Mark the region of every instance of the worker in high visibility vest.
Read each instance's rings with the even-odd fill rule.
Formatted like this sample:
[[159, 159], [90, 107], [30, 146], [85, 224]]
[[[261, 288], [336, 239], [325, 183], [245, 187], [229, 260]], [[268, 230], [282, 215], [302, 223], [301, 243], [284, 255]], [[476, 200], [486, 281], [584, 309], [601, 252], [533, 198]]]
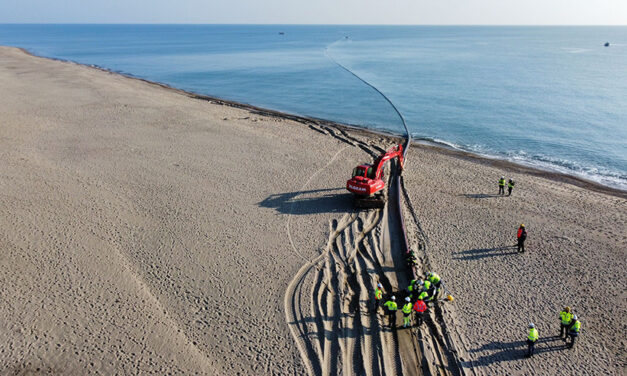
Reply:
[[374, 301], [372, 312], [376, 312], [383, 298], [383, 294], [382, 285], [381, 283], [378, 283], [376, 288], [374, 292]]
[[437, 300], [437, 297], [440, 291], [441, 281], [441, 280], [440, 276], [436, 273], [432, 272], [428, 272], [426, 275], [426, 280], [429, 281], [431, 290], [433, 291], [429, 292], [429, 293], [433, 300]]
[[503, 175], [498, 181], [499, 191], [499, 195], [504, 195], [505, 190], [505, 182], [506, 184], [505, 178]]
[[413, 309], [416, 313], [416, 324], [417, 326], [421, 326], [423, 321], [423, 315], [427, 308], [426, 304], [421, 300], [417, 300], [413, 307]]
[[569, 336], [571, 340], [568, 348], [572, 348], [574, 345], [576, 337], [578, 337], [581, 328], [581, 324], [576, 315], [573, 315], [572, 320], [572, 322], [569, 328], [568, 336]]
[[436, 300], [437, 293], [437, 289], [433, 283], [432, 283], [428, 278], [423, 281], [422, 288], [422, 292], [426, 292], [426, 298], [422, 293], [419, 295], [419, 299], [426, 301], [431, 301]]
[[395, 327], [396, 325], [396, 312], [398, 308], [396, 301], [396, 299], [394, 295], [392, 295], [389, 300], [384, 303], [384, 306], [386, 310], [386, 313], [389, 319], [389, 323], [390, 327]]
[[410, 298], [414, 301], [416, 300], [418, 296], [423, 290], [424, 282], [421, 280], [412, 280], [409, 285], [407, 290], [408, 290]]
[[418, 296], [418, 300], [420, 300], [424, 302], [427, 301], [431, 301], [432, 299], [432, 298], [427, 291], [422, 291]]
[[411, 316], [412, 306], [410, 297], [406, 297], [405, 299], [405, 303], [402, 307], [403, 317], [403, 327], [405, 328], [409, 326], [411, 326]]
[[528, 327], [529, 327], [529, 332], [527, 337], [528, 351], [526, 357], [530, 357], [533, 355], [535, 344], [539, 337], [538, 332], [533, 323], [530, 323]]
[[433, 284], [437, 287], [439, 287], [441, 283], [441, 279], [439, 275], [437, 273], [433, 272], [428, 272], [426, 275], [426, 280]]
[[407, 290], [410, 294], [418, 287], [417, 284], [418, 281], [414, 279], [415, 280], [411, 280], [407, 288]]
[[415, 253], [413, 250], [408, 253], [407, 258], [406, 257], [408, 267], [411, 268], [418, 265], [418, 261], [415, 255]]
[[512, 191], [515, 184], [514, 180], [513, 179], [509, 179], [508, 186], [508, 196], [511, 196]]
[[560, 321], [560, 339], [561, 337], [565, 343], [568, 335], [568, 328], [571, 326], [573, 315], [570, 307], [566, 307], [559, 313]]
[[422, 282], [421, 287], [422, 285], [422, 291], [429, 291], [431, 289], [432, 285], [432, 283], [427, 279], [426, 279]]

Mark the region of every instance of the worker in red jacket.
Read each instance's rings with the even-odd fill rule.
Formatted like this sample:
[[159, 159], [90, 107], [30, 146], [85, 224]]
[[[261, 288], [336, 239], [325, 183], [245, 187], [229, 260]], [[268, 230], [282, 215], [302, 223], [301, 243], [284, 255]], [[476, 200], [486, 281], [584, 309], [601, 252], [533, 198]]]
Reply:
[[521, 224], [517, 232], [517, 240], [518, 252], [523, 252], [525, 251], [524, 244], [525, 241], [527, 236], [527, 232], [524, 224]]
[[427, 307], [423, 300], [417, 300], [413, 307], [413, 309], [416, 313], [416, 326], [421, 326], [421, 325], [423, 321], [423, 315], [424, 313], [427, 309]]

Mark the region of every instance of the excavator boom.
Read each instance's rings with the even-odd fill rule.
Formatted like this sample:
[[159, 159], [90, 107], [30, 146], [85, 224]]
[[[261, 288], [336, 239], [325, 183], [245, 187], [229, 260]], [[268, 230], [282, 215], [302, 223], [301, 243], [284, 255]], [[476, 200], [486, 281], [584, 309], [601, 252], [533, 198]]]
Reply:
[[391, 159], [395, 158], [399, 158], [399, 162], [402, 170], [403, 162], [403, 147], [399, 144], [390, 149], [384, 154], [378, 157], [375, 162], [376, 168], [376, 172], [375, 179], [381, 179], [383, 172], [383, 168], [386, 162]]

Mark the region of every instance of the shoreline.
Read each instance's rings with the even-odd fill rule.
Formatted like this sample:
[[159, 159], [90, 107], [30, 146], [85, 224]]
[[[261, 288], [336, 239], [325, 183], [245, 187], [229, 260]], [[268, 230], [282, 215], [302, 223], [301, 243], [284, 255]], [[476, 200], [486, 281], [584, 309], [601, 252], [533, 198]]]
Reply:
[[[6, 46], [4, 47], [15, 48], [30, 56], [38, 58], [69, 63], [140, 81], [199, 100], [209, 101], [211, 103], [247, 110], [254, 114], [295, 121], [306, 125], [310, 124], [321, 126], [333, 127], [341, 131], [346, 131], [362, 135], [394, 139], [405, 138], [402, 135], [352, 124], [346, 124], [319, 118], [297, 115], [221, 98], [209, 95], [196, 93], [171, 86], [167, 84], [142, 78], [129, 73], [118, 72], [107, 68], [96, 65], [83, 64], [72, 60], [43, 56], [35, 54], [22, 47]], [[415, 142], [409, 147], [425, 147], [432, 151], [485, 165], [507, 169], [515, 172], [540, 177], [550, 180], [566, 183], [597, 192], [627, 199], [627, 191], [612, 187], [575, 175], [533, 167], [503, 159], [494, 158], [463, 150], [456, 149], [441, 143], [424, 139], [411, 140]]]
[[[439, 272], [456, 301], [439, 305], [447, 332], [428, 324], [418, 333], [426, 347], [423, 362], [405, 362], [399, 346], [411, 331], [387, 331], [382, 316], [367, 314], [370, 293], [379, 281], [387, 292], [401, 291], [407, 283], [397, 267], [406, 263], [398, 254], [397, 217], [389, 210], [355, 212], [350, 195], [340, 186], [354, 166], [376, 155], [399, 138], [291, 116], [254, 110], [245, 105], [201, 98], [175, 89], [81, 65], [35, 57], [15, 48], [0, 48], [1, 111], [5, 114], [1, 174], [7, 183], [0, 201], [5, 220], [0, 221], [0, 246], [6, 249], [0, 280], [5, 283], [8, 303], [0, 311], [8, 350], [0, 354], [0, 362], [11, 373], [40, 369], [62, 372], [222, 374], [228, 372], [251, 374], [359, 373], [368, 375], [406, 373], [397, 365], [446, 364], [432, 349], [448, 347], [459, 355], [466, 374], [584, 373], [619, 374], [625, 363], [625, 351], [615, 319], [627, 312], [622, 294], [627, 285], [624, 275], [625, 199], [533, 175], [514, 177], [523, 182], [510, 198], [497, 196], [491, 183], [503, 170], [500, 163], [433, 146], [416, 145], [402, 176], [405, 221], [411, 249], [417, 251], [419, 273]], [[554, 337], [556, 314], [565, 304], [574, 307], [584, 326], [584, 335], [572, 351]], [[534, 362], [522, 358], [527, 319], [537, 324], [543, 339]], [[521, 254], [511, 247], [518, 224], [525, 223], [529, 231], [528, 252]], [[435, 308], [428, 317], [439, 321]]]

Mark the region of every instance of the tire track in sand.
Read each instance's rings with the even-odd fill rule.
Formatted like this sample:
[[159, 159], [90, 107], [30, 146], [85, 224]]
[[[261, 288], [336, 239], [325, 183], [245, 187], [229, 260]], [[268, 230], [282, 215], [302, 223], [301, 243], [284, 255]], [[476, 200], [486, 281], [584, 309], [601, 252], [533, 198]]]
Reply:
[[[367, 315], [370, 293], [378, 281], [389, 287], [391, 283], [383, 273], [384, 255], [379, 246], [381, 242], [380, 231], [372, 231], [387, 224], [381, 209], [358, 213], [346, 213], [339, 219], [329, 221], [329, 236], [326, 246], [319, 255], [302, 266], [287, 287], [284, 301], [286, 320], [307, 373], [317, 375], [346, 374], [363, 374], [367, 375], [396, 374], [402, 372], [393, 336], [382, 329], [382, 325], [376, 313]], [[291, 247], [300, 257], [305, 258], [296, 248], [290, 233], [290, 217], [288, 217], [287, 229]], [[311, 177], [310, 181], [321, 171], [327, 168], [333, 160]], [[308, 182], [300, 189], [305, 189]]]
[[[319, 367], [314, 368], [314, 364], [308, 361], [308, 354], [314, 354], [311, 342], [306, 342], [299, 339], [306, 335], [300, 328], [295, 328], [288, 323], [295, 321], [296, 314], [289, 309], [289, 307], [294, 307], [298, 305], [297, 301], [303, 294], [303, 285], [305, 278], [308, 274], [318, 263], [325, 253], [322, 253], [313, 260], [309, 261], [302, 253], [298, 251], [291, 234], [291, 221], [295, 203], [296, 202], [292, 202], [286, 223], [286, 231], [290, 245], [295, 254], [307, 262], [301, 267], [288, 286], [284, 299], [284, 309], [286, 314], [286, 318], [291, 333], [297, 344], [302, 359], [309, 374], [321, 374]], [[311, 175], [309, 179], [299, 188], [302, 192], [318, 175], [334, 162], [339, 155], [351, 145], [347, 145], [337, 151], [335, 155], [330, 159], [328, 163]], [[322, 351], [319, 344], [318, 352]]]

